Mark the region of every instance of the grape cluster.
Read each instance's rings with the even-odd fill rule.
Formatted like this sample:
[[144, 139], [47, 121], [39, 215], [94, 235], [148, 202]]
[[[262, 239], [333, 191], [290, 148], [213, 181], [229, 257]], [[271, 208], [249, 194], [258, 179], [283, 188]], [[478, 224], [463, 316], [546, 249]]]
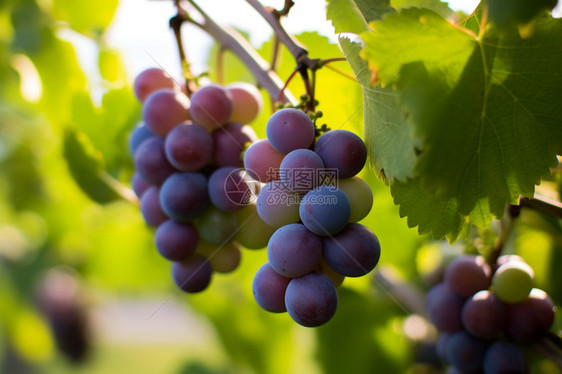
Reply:
[[463, 255], [454, 259], [446, 268], [443, 281], [432, 288], [427, 296], [427, 312], [430, 320], [441, 332], [436, 346], [439, 357], [450, 366], [450, 372], [483, 372], [487, 374], [514, 373], [527, 373], [526, 364], [520, 346], [540, 339], [548, 332], [554, 321], [554, 306], [552, 301], [544, 291], [533, 287], [533, 269], [518, 256], [508, 255], [499, 257], [494, 274], [482, 256]]
[[363, 167], [366, 161], [367, 153], [365, 144], [358, 136], [348, 130], [333, 130], [325, 132], [316, 140], [317, 130], [313, 121], [304, 111], [294, 108], [285, 108], [277, 111], [269, 119], [266, 126], [266, 138], [253, 143], [245, 152], [244, 165], [249, 174], [263, 184], [257, 197], [257, 211], [262, 220], [276, 229], [267, 244], [268, 261], [256, 273], [253, 282], [253, 294], [258, 304], [267, 311], [277, 313], [286, 312], [299, 324], [309, 327], [319, 326], [329, 321], [336, 312], [338, 298], [336, 289], [346, 277], [358, 277], [368, 274], [377, 264], [380, 257], [380, 244], [375, 234], [365, 226], [357, 223], [369, 213], [373, 202], [373, 197], [368, 184], [356, 175]]
[[[160, 255], [172, 262], [172, 276], [178, 287], [185, 292], [200, 292], [210, 284], [213, 271], [224, 273], [234, 270], [240, 262], [240, 245], [249, 248], [263, 248], [273, 231], [255, 213], [252, 196], [257, 193], [258, 184], [243, 171], [242, 153], [246, 147], [258, 138], [249, 124], [259, 113], [262, 107], [261, 96], [257, 88], [246, 83], [234, 83], [224, 87], [213, 84], [202, 86], [189, 98], [172, 78], [161, 69], [151, 68], [139, 73], [134, 83], [134, 91], [142, 106], [144, 123], [135, 128], [130, 137], [130, 148], [136, 170], [132, 180], [133, 189], [140, 200], [140, 208], [146, 223], [155, 228], [155, 245]], [[261, 238], [253, 234], [259, 230]], [[243, 228], [238, 222], [245, 222]]]

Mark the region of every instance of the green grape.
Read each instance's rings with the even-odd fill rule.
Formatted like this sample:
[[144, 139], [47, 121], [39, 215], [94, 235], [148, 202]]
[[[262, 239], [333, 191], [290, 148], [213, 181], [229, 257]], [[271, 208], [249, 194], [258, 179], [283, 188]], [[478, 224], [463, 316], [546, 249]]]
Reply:
[[257, 211], [256, 203], [252, 203], [236, 213], [239, 225], [235, 240], [244, 247], [251, 249], [258, 249], [266, 247], [270, 237], [275, 232], [276, 228], [269, 225], [262, 220]]
[[351, 206], [351, 213], [349, 221], [352, 222], [358, 222], [367, 216], [370, 211], [373, 204], [373, 194], [368, 184], [364, 180], [357, 176], [354, 176], [350, 178], [336, 180], [337, 185], [349, 198]]
[[495, 273], [492, 279], [492, 285], [494, 292], [502, 302], [511, 304], [521, 302], [527, 298], [533, 286], [534, 273], [531, 267], [526, 263], [518, 261], [510, 261], [500, 266]]

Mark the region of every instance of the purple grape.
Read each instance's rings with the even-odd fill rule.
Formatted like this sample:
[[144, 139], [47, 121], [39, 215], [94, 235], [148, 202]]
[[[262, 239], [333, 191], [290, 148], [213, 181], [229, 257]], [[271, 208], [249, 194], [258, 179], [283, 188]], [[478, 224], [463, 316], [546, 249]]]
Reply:
[[315, 136], [315, 130], [313, 122], [306, 113], [297, 109], [289, 108], [285, 108], [274, 113], [269, 119], [266, 126], [266, 132], [267, 138], [274, 149], [283, 154], [286, 154], [296, 149], [307, 148], [312, 144]]
[[268, 242], [267, 249], [267, 255], [271, 267], [281, 275], [291, 278], [299, 277], [311, 272], [316, 268], [320, 260], [322, 253], [322, 239], [308, 230], [304, 225], [295, 223], [284, 226], [275, 231]]
[[427, 296], [426, 303], [426, 307], [429, 319], [440, 331], [452, 333], [463, 329], [461, 316], [464, 300], [454, 293], [450, 289], [446, 284], [440, 283], [431, 289]]
[[498, 337], [502, 332], [505, 325], [505, 309], [503, 304], [496, 295], [487, 290], [481, 290], [466, 301], [463, 307], [461, 316], [463, 325], [466, 330], [474, 336], [483, 339], [493, 339]]
[[191, 96], [191, 103], [190, 112], [194, 122], [204, 127], [210, 131], [225, 125], [229, 120], [233, 111], [233, 105], [230, 93], [220, 86], [215, 84], [211, 84], [200, 88]]
[[180, 90], [179, 86], [169, 74], [160, 68], [149, 68], [141, 72], [135, 79], [133, 87], [136, 96], [140, 102], [144, 102], [149, 95], [153, 92], [160, 89], [167, 89]]
[[159, 188], [155, 186], [151, 186], [146, 190], [141, 199], [141, 213], [145, 221], [148, 225], [153, 227], [157, 227], [164, 222], [169, 219], [169, 218], [163, 210], [160, 201], [160, 192]]
[[285, 302], [285, 293], [290, 280], [290, 279], [278, 274], [270, 265], [269, 263], [265, 263], [255, 274], [252, 285], [253, 293], [255, 299], [259, 306], [268, 311], [274, 313], [281, 313], [286, 311]]
[[521, 351], [513, 344], [506, 342], [494, 342], [487, 350], [484, 356], [483, 362], [484, 374], [523, 374], [527, 372], [524, 357]]
[[484, 355], [488, 346], [486, 342], [470, 335], [464, 331], [458, 331], [450, 336], [447, 340], [447, 345], [445, 348], [445, 352], [446, 360], [453, 366], [462, 371], [474, 371], [479, 370], [482, 366]]
[[233, 112], [230, 118], [229, 122], [237, 122], [247, 124], [253, 121], [260, 113], [263, 107], [263, 98], [258, 88], [250, 83], [244, 82], [235, 82], [229, 84], [225, 89], [230, 93], [233, 104]]
[[204, 128], [196, 124], [189, 122], [185, 122], [173, 128], [167, 136], [165, 142], [165, 153], [170, 163], [177, 169], [183, 171], [197, 171], [203, 167], [211, 161], [213, 146], [213, 140], [211, 134]]
[[156, 136], [147, 139], [139, 146], [134, 155], [134, 162], [136, 170], [148, 183], [155, 185], [160, 185], [172, 174], [177, 170], [171, 165], [166, 157], [164, 147], [164, 139]]
[[129, 142], [129, 148], [130, 154], [134, 156], [135, 153], [139, 146], [147, 139], [151, 137], [156, 136], [145, 124], [141, 124], [135, 128], [130, 135]]
[[197, 247], [199, 236], [197, 229], [192, 223], [181, 223], [171, 220], [167, 220], [160, 225], [156, 231], [155, 236], [155, 241], [156, 247], [161, 256], [172, 261], [181, 261], [193, 255]]
[[281, 163], [284, 157], [282, 153], [277, 152], [271, 145], [267, 139], [262, 139], [253, 143], [246, 151], [244, 155], [244, 167], [252, 177], [263, 183], [268, 183], [279, 178], [279, 171]]
[[506, 304], [506, 315], [507, 319], [506, 324], [507, 333], [513, 338], [522, 342], [530, 342], [536, 340], [545, 335], [553, 324], [555, 316], [554, 311], [554, 304], [548, 295], [541, 289], [533, 288], [526, 300], [516, 304]]
[[449, 336], [450, 338], [451, 334], [445, 332], [441, 332], [439, 335], [436, 345], [436, 352], [441, 361], [446, 362], [445, 352], [448, 342]]
[[218, 208], [222, 210], [231, 212], [240, 210], [249, 204], [254, 200], [257, 193], [257, 182], [250, 178], [243, 169], [232, 167], [223, 167], [214, 171], [209, 178], [208, 189], [211, 202]]
[[380, 258], [381, 250], [379, 241], [375, 234], [365, 226], [357, 223], [350, 223], [341, 231], [333, 236], [323, 237], [323, 254], [326, 261], [335, 271], [342, 275], [349, 277], [359, 277], [367, 274], [374, 269]]
[[298, 193], [303, 194], [317, 187], [320, 183], [320, 172], [324, 170], [324, 165], [320, 157], [313, 151], [306, 149], [297, 149], [288, 153], [282, 160], [279, 171], [281, 180], [286, 187], [291, 190]]
[[323, 236], [334, 235], [343, 230], [349, 221], [351, 209], [349, 200], [345, 193], [336, 187], [324, 185], [316, 188], [308, 192], [302, 199], [299, 208], [299, 215], [304, 225], [315, 234]]
[[244, 166], [242, 153], [246, 146], [257, 140], [257, 137], [254, 131], [250, 126], [237, 123], [229, 123], [224, 126], [215, 130], [211, 133], [213, 141], [213, 150], [212, 159], [214, 164], [220, 166], [230, 166], [242, 168]]
[[138, 198], [141, 198], [144, 193], [151, 185], [151, 184], [145, 181], [139, 173], [135, 172], [132, 179], [131, 183], [133, 190], [135, 194]]
[[337, 292], [335, 287], [331, 280], [322, 273], [313, 272], [301, 277], [291, 279], [287, 287], [285, 295], [285, 303], [288, 313], [295, 322], [307, 327], [314, 327], [322, 325], [326, 323], [332, 318], [336, 311], [337, 307]]
[[187, 293], [195, 293], [200, 292], [207, 288], [211, 282], [213, 270], [207, 258], [201, 254], [195, 253], [193, 256], [183, 261], [176, 261], [172, 263], [172, 276], [174, 281], [178, 288]]
[[444, 281], [450, 288], [454, 292], [464, 298], [470, 297], [478, 291], [488, 289], [491, 281], [491, 269], [482, 256], [463, 255], [456, 258], [448, 265], [444, 275]]
[[163, 209], [169, 217], [179, 222], [189, 222], [201, 216], [205, 211], [209, 204], [209, 200], [207, 190], [207, 179], [202, 173], [186, 172], [172, 174], [163, 184], [160, 193], [160, 201]]
[[271, 226], [278, 228], [291, 223], [295, 223], [299, 221], [299, 213], [300, 195], [289, 190], [285, 187], [281, 181], [272, 181], [265, 185], [259, 192], [256, 203], [258, 213], [262, 220]]
[[324, 163], [325, 167], [329, 169], [338, 169], [338, 178], [344, 179], [352, 177], [362, 170], [367, 158], [367, 152], [365, 144], [360, 137], [352, 132], [345, 130], [333, 130], [325, 133], [319, 137], [315, 145], [314, 150], [320, 157]]
[[189, 110], [190, 106], [190, 102], [186, 95], [180, 92], [170, 89], [161, 89], [150, 94], [143, 105], [143, 117], [149, 129], [154, 133], [160, 136], [164, 137], [177, 125], [187, 120], [191, 119]]

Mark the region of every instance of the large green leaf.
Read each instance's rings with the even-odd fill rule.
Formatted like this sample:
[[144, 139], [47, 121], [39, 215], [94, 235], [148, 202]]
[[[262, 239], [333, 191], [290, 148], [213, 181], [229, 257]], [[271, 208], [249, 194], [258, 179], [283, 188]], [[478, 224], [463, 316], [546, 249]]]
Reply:
[[525, 23], [530, 21], [543, 10], [552, 10], [556, 5], [559, 0], [488, 0], [490, 19], [502, 26], [506, 26], [510, 24], [521, 23]]
[[346, 32], [359, 34], [370, 29], [368, 23], [374, 20], [380, 19], [382, 15], [391, 10], [388, 0], [378, 0], [374, 1], [360, 0], [327, 0], [327, 19], [332, 21], [335, 29], [336, 33], [342, 33]]
[[118, 5], [118, 0], [101, 0], [97, 1], [79, 0], [53, 0], [53, 14], [59, 19], [67, 21], [72, 28], [79, 32], [90, 35], [97, 35], [102, 33], [109, 25], [113, 19]]
[[364, 124], [365, 140], [368, 148], [370, 164], [379, 175], [391, 182], [395, 179], [404, 180], [408, 177], [413, 176], [413, 170], [416, 160], [415, 148], [416, 142], [412, 133], [412, 127], [407, 124], [407, 112], [401, 107], [395, 92], [391, 89], [378, 86], [373, 88], [370, 84], [371, 75], [366, 61], [360, 58], [359, 53], [363, 46], [343, 37], [339, 41], [348, 62], [352, 68], [363, 89], [364, 115]]
[[[515, 29], [500, 33], [492, 26], [488, 26], [483, 36], [478, 40], [472, 32], [459, 29], [432, 11], [413, 8], [388, 16], [382, 21], [373, 23], [374, 32], [361, 35], [366, 44], [364, 55], [382, 83], [395, 88], [401, 104], [410, 114], [408, 121], [415, 129], [415, 134], [423, 139], [423, 147], [414, 171], [419, 178], [412, 188], [422, 190], [443, 202], [454, 200], [457, 212], [462, 216], [469, 216], [473, 223], [481, 225], [488, 224], [493, 216], [501, 217], [506, 203], [517, 203], [519, 195], [532, 196], [534, 187], [556, 162], [556, 153], [562, 151], [562, 109], [561, 103], [562, 75], [559, 68], [562, 64], [562, 22], [545, 16], [538, 20], [533, 38], [523, 41]], [[420, 219], [435, 222], [431, 230], [434, 234], [440, 232], [431, 211], [418, 210], [422, 205], [407, 204], [408, 199], [395, 190], [395, 200], [405, 202], [400, 211], [407, 215], [419, 215]], [[448, 227], [446, 215], [439, 220], [444, 227]]]

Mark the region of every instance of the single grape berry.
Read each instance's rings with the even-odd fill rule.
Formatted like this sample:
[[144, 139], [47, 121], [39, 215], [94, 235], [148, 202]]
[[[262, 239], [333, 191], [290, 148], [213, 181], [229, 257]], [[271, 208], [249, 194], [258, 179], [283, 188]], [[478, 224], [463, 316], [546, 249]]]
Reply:
[[275, 231], [268, 242], [267, 249], [267, 255], [271, 267], [281, 275], [291, 278], [299, 277], [311, 272], [316, 268], [322, 255], [322, 239], [308, 230], [301, 224], [296, 223], [284, 226]]
[[188, 258], [194, 254], [198, 244], [199, 237], [197, 229], [192, 223], [179, 223], [172, 220], [167, 220], [158, 227], [155, 234], [155, 243], [158, 251], [162, 257], [172, 261], [180, 261]]
[[367, 158], [367, 152], [365, 144], [359, 136], [347, 130], [331, 130], [319, 137], [315, 145], [314, 150], [320, 157], [324, 163], [325, 167], [329, 169], [336, 169], [338, 172], [338, 178], [342, 179], [352, 177], [362, 170]]
[[252, 287], [254, 297], [259, 306], [268, 311], [274, 313], [281, 313], [286, 311], [285, 302], [285, 293], [290, 280], [290, 279], [279, 274], [271, 267], [269, 263], [265, 263], [256, 273], [254, 277]]
[[154, 133], [160, 136], [164, 137], [177, 125], [187, 120], [191, 120], [190, 111], [190, 100], [184, 93], [170, 89], [161, 89], [150, 94], [143, 105], [143, 117], [148, 128]]
[[279, 178], [279, 171], [284, 155], [275, 150], [267, 139], [260, 139], [249, 146], [244, 153], [244, 167], [253, 178], [263, 183], [268, 183]]
[[496, 339], [502, 332], [505, 325], [505, 309], [503, 304], [495, 294], [487, 290], [481, 290], [468, 299], [463, 306], [461, 318], [465, 329], [474, 336], [483, 339]]
[[528, 342], [535, 340], [545, 335], [553, 324], [555, 316], [554, 311], [554, 304], [548, 295], [542, 290], [534, 288], [526, 299], [520, 303], [512, 304], [507, 304], [506, 323], [506, 329], [508, 334], [517, 341]]
[[202, 127], [188, 121], [175, 126], [167, 136], [165, 142], [165, 152], [168, 160], [175, 168], [181, 171], [197, 171], [203, 167], [211, 161], [213, 150], [213, 140], [211, 134]]
[[523, 354], [519, 348], [511, 343], [498, 341], [493, 343], [487, 350], [484, 356], [483, 363], [484, 374], [502, 374], [506, 373], [515, 374], [522, 374], [526, 373], [526, 367]]
[[201, 125], [210, 131], [223, 126], [228, 123], [233, 111], [233, 105], [230, 93], [220, 86], [215, 84], [211, 84], [202, 87], [195, 91], [191, 97], [191, 102], [190, 113], [194, 123]]
[[133, 86], [134, 92], [137, 98], [140, 102], [144, 102], [149, 95], [153, 92], [160, 89], [170, 89], [179, 91], [180, 87], [167, 72], [159, 68], [148, 68], [140, 73], [135, 79]]
[[191, 257], [183, 261], [176, 261], [172, 263], [172, 277], [178, 288], [187, 293], [194, 293], [201, 292], [209, 286], [212, 278], [212, 268], [206, 257], [197, 253]]
[[349, 221], [351, 209], [349, 200], [345, 193], [336, 187], [324, 185], [316, 188], [308, 192], [302, 199], [299, 208], [299, 215], [303, 223], [309, 230], [318, 235], [325, 236], [334, 235], [343, 230]]
[[184, 172], [171, 175], [163, 184], [160, 191], [160, 201], [162, 208], [167, 215], [178, 222], [190, 222], [199, 217], [205, 212], [209, 203], [209, 199], [207, 189], [207, 179], [203, 174], [194, 172]]
[[326, 323], [332, 318], [336, 311], [337, 307], [337, 292], [335, 287], [331, 280], [322, 273], [313, 272], [301, 277], [291, 279], [287, 287], [285, 295], [285, 303], [288, 313], [295, 322], [307, 327], [314, 327], [322, 325]]
[[326, 262], [337, 272], [342, 275], [349, 277], [359, 277], [367, 274], [374, 269], [380, 259], [381, 249], [378, 239], [374, 233], [364, 225], [354, 223], [350, 223], [340, 232], [332, 236], [323, 237], [323, 252]]
[[494, 292], [498, 297], [501, 300], [506, 303], [517, 303], [525, 300], [528, 296], [533, 286], [534, 273], [532, 268], [524, 262], [520, 261], [509, 261], [498, 268], [494, 274], [492, 280], [492, 285]]
[[455, 293], [464, 298], [470, 297], [478, 291], [487, 289], [490, 285], [491, 269], [482, 256], [463, 255], [454, 259], [446, 268], [444, 276], [444, 281], [450, 288]]
[[267, 138], [274, 149], [283, 154], [286, 154], [296, 149], [307, 148], [312, 144], [315, 134], [314, 124], [307, 114], [297, 109], [289, 108], [285, 108], [274, 113], [269, 119], [266, 126], [266, 130]]
[[263, 99], [261, 94], [257, 87], [247, 82], [236, 82], [229, 84], [225, 89], [230, 93], [233, 104], [233, 112], [228, 122], [236, 122], [244, 124], [247, 124], [253, 121], [260, 113], [263, 107]]

